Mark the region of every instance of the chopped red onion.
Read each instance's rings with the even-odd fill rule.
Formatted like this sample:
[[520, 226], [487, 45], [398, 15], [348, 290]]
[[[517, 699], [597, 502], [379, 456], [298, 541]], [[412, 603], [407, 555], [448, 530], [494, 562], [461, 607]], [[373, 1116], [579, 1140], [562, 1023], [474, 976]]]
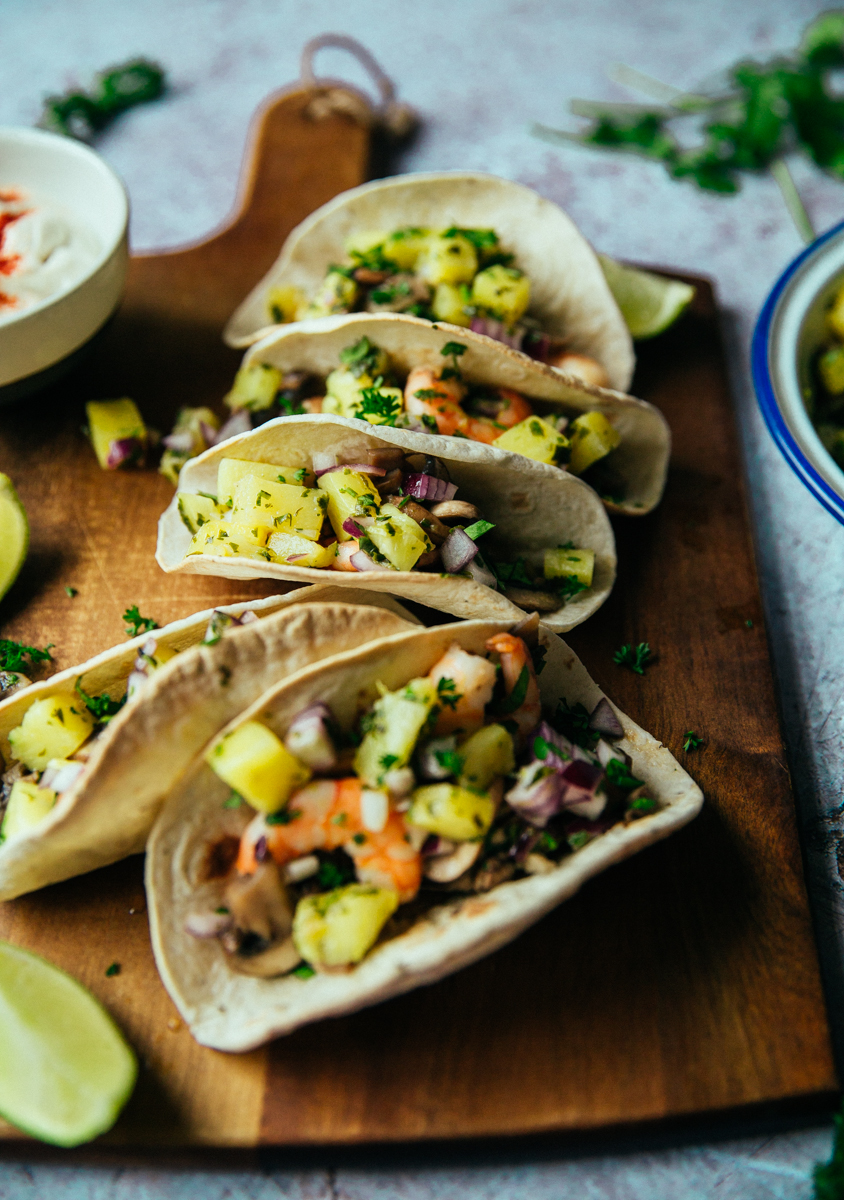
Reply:
[[231, 913], [197, 912], [188, 915], [184, 927], [186, 932], [195, 938], [202, 939], [214, 938], [233, 927], [234, 919]]
[[241, 626], [253, 623], [259, 620], [256, 614], [251, 610], [247, 610], [238, 618], [234, 618], [235, 623], [241, 625]]
[[349, 563], [358, 571], [384, 570], [385, 566], [376, 562], [364, 551], [359, 550], [350, 556]]
[[463, 570], [475, 557], [478, 553], [478, 547], [472, 538], [468, 536], [462, 528], [454, 527], [440, 547], [443, 566], [446, 572], [455, 574]]
[[495, 575], [484, 563], [479, 553], [478, 555], [467, 564], [463, 572], [467, 574], [477, 582], [494, 589], [497, 588], [497, 580]]
[[598, 703], [589, 717], [589, 728], [605, 736], [612, 738], [620, 738], [624, 736], [624, 729], [606, 697], [603, 697]]
[[523, 352], [535, 360], [545, 363], [547, 363], [552, 351], [551, 341], [546, 334], [541, 333], [529, 337], [525, 337], [520, 348]]
[[329, 473], [340, 470], [348, 470], [356, 473], [379, 477], [386, 475], [385, 468], [363, 463], [337, 463], [320, 469], [315, 469], [315, 474], [317, 478]]
[[[187, 453], [191, 452], [194, 446], [194, 435], [192, 431], [188, 430], [184, 430], [179, 432], [174, 432], [162, 438], [162, 443], [166, 448], [174, 451]], [[206, 437], [206, 443], [211, 444]]]
[[470, 328], [475, 332], [484, 335], [502, 343], [516, 350], [521, 350], [525, 332], [523, 327], [515, 326], [512, 331], [499, 321], [489, 317], [476, 316], [472, 318]]
[[328, 772], [336, 766], [337, 756], [327, 723], [332, 719], [330, 711], [325, 703], [319, 702], [310, 706], [298, 714], [291, 723], [284, 739], [285, 747], [297, 758], [317, 772]]
[[116, 469], [127, 463], [138, 462], [143, 458], [145, 447], [145, 440], [135, 437], [114, 440], [110, 444], [106, 463], [107, 469]]
[[232, 414], [218, 431], [212, 431], [213, 437], [209, 442], [209, 446], [215, 446], [237, 435], [251, 431], [252, 427], [251, 415], [247, 409], [241, 409]]
[[358, 537], [368, 528], [374, 524], [374, 518], [369, 516], [363, 516], [361, 517], [350, 517], [345, 520], [342, 527], [344, 531], [354, 537]]
[[437, 502], [453, 499], [458, 487], [454, 484], [423, 473], [412, 473], [407, 476], [404, 487], [406, 494], [417, 500], [429, 500]]
[[423, 857], [427, 857], [435, 855], [441, 855], [451, 853], [456, 847], [457, 843], [439, 835], [434, 834], [430, 834], [426, 839], [421, 848], [421, 853]]
[[560, 811], [565, 784], [557, 771], [541, 762], [534, 761], [521, 768], [518, 774], [517, 782], [505, 795], [505, 799], [509, 805], [533, 825], [544, 828], [550, 818], [554, 816]]
[[306, 557], [307, 557], [307, 552], [304, 552], [286, 556], [284, 560], [285, 563], [292, 564]]

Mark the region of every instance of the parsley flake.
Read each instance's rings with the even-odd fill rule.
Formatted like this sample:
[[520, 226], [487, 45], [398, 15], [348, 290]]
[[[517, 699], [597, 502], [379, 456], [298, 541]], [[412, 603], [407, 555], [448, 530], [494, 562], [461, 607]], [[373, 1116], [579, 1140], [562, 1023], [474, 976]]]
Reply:
[[122, 615], [122, 620], [127, 623], [125, 631], [128, 637], [133, 638], [141, 634], [159, 628], [158, 623], [154, 619], [141, 616], [137, 603], [128, 608]]
[[616, 664], [629, 667], [633, 672], [641, 676], [653, 655], [648, 643], [643, 642], [635, 646], [628, 644], [623, 645], [613, 656], [613, 660]]
[[692, 730], [687, 730], [685, 736], [683, 746], [685, 753], [699, 749], [703, 742], [703, 738], [698, 735]]

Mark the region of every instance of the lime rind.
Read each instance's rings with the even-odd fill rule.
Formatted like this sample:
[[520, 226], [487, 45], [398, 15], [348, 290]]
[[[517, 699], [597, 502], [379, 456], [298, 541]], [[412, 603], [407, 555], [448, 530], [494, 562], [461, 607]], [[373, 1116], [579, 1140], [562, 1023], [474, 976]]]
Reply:
[[0, 600], [4, 596], [17, 578], [27, 554], [29, 542], [29, 530], [26, 514], [13, 485], [8, 476], [0, 473]]
[[7, 1121], [37, 1139], [67, 1148], [89, 1141], [110, 1128], [132, 1091], [137, 1075], [137, 1059], [107, 1010], [75, 979], [36, 954], [0, 940], [0, 1113]]
[[629, 267], [603, 255], [598, 255], [607, 282], [631, 334], [634, 339], [641, 340], [657, 336], [673, 324], [687, 308], [695, 294], [695, 288], [691, 285], [637, 268]]

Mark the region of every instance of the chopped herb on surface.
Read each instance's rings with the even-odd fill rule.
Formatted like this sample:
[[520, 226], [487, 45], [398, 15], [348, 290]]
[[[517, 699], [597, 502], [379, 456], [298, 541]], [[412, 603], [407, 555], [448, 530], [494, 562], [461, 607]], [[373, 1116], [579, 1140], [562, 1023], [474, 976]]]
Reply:
[[698, 749], [703, 743], [703, 738], [698, 735], [692, 730], [688, 730], [685, 735], [683, 746], [684, 751], [689, 752]]
[[117, 962], [113, 962], [106, 968], [105, 975], [108, 977], [112, 977], [121, 973], [121, 964]]
[[494, 524], [481, 518], [464, 529], [465, 534], [475, 541], [488, 532], [495, 528]]
[[378, 347], [372, 344], [367, 337], [363, 336], [357, 342], [341, 351], [339, 357], [342, 364], [356, 377], [377, 370], [379, 355]]
[[362, 389], [358, 412], [361, 417], [377, 416], [382, 418], [381, 424], [395, 427], [395, 420], [401, 410], [400, 402], [397, 397], [386, 394], [376, 386]]
[[625, 644], [614, 654], [613, 660], [616, 664], [629, 667], [635, 673], [642, 676], [653, 654], [648, 643], [640, 643], [634, 647], [632, 644]]
[[50, 96], [45, 100], [40, 124], [44, 129], [88, 142], [119, 115], [131, 107], [158, 99], [165, 90], [165, 74], [160, 65], [146, 58], [137, 58], [111, 68], [98, 75], [89, 91], [74, 89], [63, 94]]
[[435, 757], [440, 766], [454, 776], [459, 776], [462, 771], [464, 759], [454, 750], [447, 749], [435, 751]]
[[609, 760], [606, 766], [606, 775], [609, 782], [624, 790], [633, 790], [643, 786], [643, 781], [633, 776], [627, 766], [622, 760], [614, 758]]
[[438, 680], [437, 687], [438, 700], [441, 706], [450, 707], [453, 711], [463, 695], [456, 692], [456, 686], [454, 680], [446, 677], [443, 677]]
[[599, 738], [599, 733], [589, 727], [590, 714], [580, 702], [570, 706], [565, 699], [560, 699], [552, 723], [553, 727], [581, 748], [591, 751]]
[[70, 585], [66, 585], [64, 589], [66, 594], [69, 598], [73, 598], [78, 595], [78, 589]]
[[126, 609], [122, 616], [122, 620], [126, 623], [126, 627], [125, 631], [128, 637], [133, 638], [141, 634], [158, 628], [158, 623], [154, 619], [141, 616], [137, 604]]
[[268, 814], [265, 819], [267, 825], [285, 825], [289, 824], [300, 816], [302, 811], [301, 809], [291, 809], [286, 805], [281, 809], [274, 813]]
[[52, 661], [52, 657], [49, 652], [54, 646], [50, 644], [42, 650], [8, 639], [0, 639], [0, 672], [17, 672], [22, 673], [25, 664], [31, 667], [43, 662]]

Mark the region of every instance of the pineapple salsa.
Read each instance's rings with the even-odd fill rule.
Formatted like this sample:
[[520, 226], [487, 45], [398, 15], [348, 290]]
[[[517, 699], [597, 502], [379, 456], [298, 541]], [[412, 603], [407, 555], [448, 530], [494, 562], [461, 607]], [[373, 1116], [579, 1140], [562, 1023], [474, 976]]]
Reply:
[[264, 412], [279, 403], [285, 413], [319, 412], [364, 420], [369, 423], [474, 440], [556, 466], [583, 477], [601, 493], [610, 492], [616, 500], [625, 488], [613, 466], [612, 452], [621, 444], [621, 435], [603, 413], [597, 410], [568, 416], [556, 414], [537, 415], [527, 398], [510, 388], [466, 384], [458, 363], [466, 348], [462, 342], [448, 341], [441, 350], [444, 360], [440, 370], [415, 366], [401, 385], [386, 353], [364, 336], [340, 353], [340, 365], [323, 381], [299, 372], [286, 375], [268, 364], [255, 363], [242, 367], [225, 402], [237, 411]]
[[815, 377], [805, 393], [806, 408], [824, 446], [840, 468], [844, 469], [844, 282], [842, 282], [835, 295], [826, 317], [828, 336], [813, 365]]
[[[61, 795], [79, 781], [97, 737], [111, 720], [157, 670], [178, 653], [150, 635], [142, 645], [127, 681], [125, 694], [116, 699], [106, 693], [92, 697], [84, 690], [82, 678], [77, 679], [73, 690], [66, 688], [33, 701], [26, 710], [19, 725], [11, 730], [8, 736], [11, 758], [0, 777], [0, 843], [26, 832], [41, 822], [54, 807]], [[204, 644], [214, 644], [227, 626], [244, 624], [257, 619], [250, 611], [237, 618], [216, 610], [208, 622]], [[138, 615], [136, 606], [123, 616], [134, 623], [133, 635], [148, 631], [155, 623]], [[9, 695], [30, 682], [23, 676], [18, 676], [19, 683], [4, 692]]]
[[441, 900], [444, 892], [479, 893], [512, 879], [553, 871], [559, 862], [614, 825], [648, 815], [658, 807], [643, 783], [632, 775], [630, 758], [615, 744], [624, 731], [608, 701], [602, 699], [593, 712], [561, 702], [556, 712], [543, 714], [534, 663], [524, 639], [500, 632], [486, 642], [487, 657], [468, 652], [454, 642], [428, 672], [392, 692], [379, 684], [380, 696], [351, 730], [341, 731], [326, 703], [315, 702], [293, 717], [282, 739], [260, 720], [248, 719], [222, 736], [206, 753], [206, 763], [232, 792], [223, 807], [247, 807], [247, 822], [240, 837], [209, 846], [208, 860], [223, 864], [214, 873], [213, 906], [206, 887], [201, 905], [187, 917], [185, 931], [197, 938], [218, 938], [232, 968], [243, 973], [271, 978], [294, 970], [303, 979], [317, 971], [352, 969], [380, 939], [407, 926], [389, 922], [401, 905], [410, 916]]
[[441, 459], [392, 447], [368, 450], [365, 462], [337, 464], [335, 454], [318, 455], [319, 466], [313, 470], [228, 458], [220, 459], [216, 495], [180, 492], [178, 506], [183, 523], [193, 535], [187, 555], [258, 558], [271, 563], [347, 572], [420, 570], [464, 576], [497, 590], [526, 611], [552, 612], [592, 585], [595, 553], [569, 544], [545, 551], [541, 577], [534, 578], [524, 560], [497, 562], [494, 549], [482, 554], [477, 542], [495, 529], [474, 504], [455, 498], [457, 489]]
[[305, 296], [298, 287], [271, 287], [266, 298], [268, 318], [276, 324], [355, 311], [402, 313], [473, 329], [595, 385], [609, 386], [605, 369], [591, 357], [568, 352], [563, 342], [551, 340], [528, 314], [531, 297], [530, 279], [514, 263], [514, 255], [506, 251], [494, 229], [452, 227], [441, 230], [413, 227], [356, 233], [346, 241], [347, 263], [330, 266], [314, 296]]

